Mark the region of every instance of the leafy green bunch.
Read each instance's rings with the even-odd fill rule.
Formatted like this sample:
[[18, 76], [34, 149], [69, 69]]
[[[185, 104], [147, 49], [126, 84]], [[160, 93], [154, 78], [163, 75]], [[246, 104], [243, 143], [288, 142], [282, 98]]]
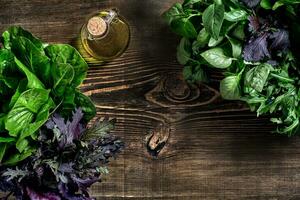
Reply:
[[300, 101], [299, 84], [299, 47], [300, 41], [298, 37], [300, 33], [299, 10], [299, 1], [277, 0], [185, 0], [183, 4], [176, 3], [163, 15], [173, 31], [183, 37], [177, 49], [177, 56], [179, 63], [185, 66], [183, 72], [185, 79], [190, 83], [208, 81], [207, 69], [223, 70], [225, 78], [220, 82], [220, 92], [223, 98], [229, 100], [241, 100], [248, 103], [252, 111], [256, 111], [258, 116], [264, 114], [273, 114], [271, 121], [278, 124], [277, 132], [291, 136], [298, 133], [300, 112], [298, 106]]
[[212, 67], [220, 69], [224, 69], [239, 63], [235, 61], [242, 55], [242, 45], [245, 38], [244, 28], [245, 28], [250, 12], [245, 6], [235, 1], [227, 0], [222, 1], [220, 0], [213, 1], [209, 0], [186, 0], [182, 5], [177, 3], [167, 11], [163, 15], [173, 31], [183, 37], [177, 49], [177, 56], [179, 63], [185, 66], [184, 71], [184, 75], [185, 79], [191, 82], [200, 81], [206, 81], [207, 77], [205, 71], [205, 67]]
[[81, 93], [78, 88], [86, 76], [88, 66], [84, 60], [74, 48], [65, 44], [48, 44], [44, 43], [25, 30], [20, 27], [11, 27], [2, 34], [2, 42], [4, 48], [0, 49], [0, 165], [14, 165], [28, 157], [34, 153], [36, 149], [35, 142], [38, 136], [38, 131], [43, 124], [47, 121], [51, 114], [55, 111], [64, 116], [69, 116], [75, 108], [81, 107], [84, 113], [84, 119], [88, 121], [95, 116], [95, 108], [90, 99]]

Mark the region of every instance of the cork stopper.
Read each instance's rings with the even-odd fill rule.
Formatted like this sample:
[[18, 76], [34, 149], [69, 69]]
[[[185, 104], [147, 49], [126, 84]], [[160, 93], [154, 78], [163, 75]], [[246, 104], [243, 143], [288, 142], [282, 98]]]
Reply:
[[107, 30], [108, 28], [108, 26], [104, 19], [100, 17], [96, 16], [91, 18], [90, 18], [87, 24], [87, 29], [90, 34], [94, 37], [96, 37], [103, 36]]

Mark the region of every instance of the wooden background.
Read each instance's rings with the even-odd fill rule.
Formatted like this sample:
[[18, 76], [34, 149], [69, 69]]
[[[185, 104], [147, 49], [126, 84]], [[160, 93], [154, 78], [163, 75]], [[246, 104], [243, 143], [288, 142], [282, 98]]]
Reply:
[[102, 183], [92, 187], [93, 195], [99, 199], [132, 199], [136, 200], [165, 199], [279, 199], [300, 199], [300, 147], [299, 137], [289, 138], [271, 135], [272, 126], [267, 117], [258, 119], [241, 103], [226, 102], [221, 99], [217, 91], [220, 74], [212, 74], [212, 81], [209, 85], [189, 86], [184, 83], [181, 76], [182, 67], [177, 64], [175, 56], [176, 46], [179, 40], [162, 21], [160, 14], [178, 0], [71, 0], [67, 1], [57, 0], [0, 0], [0, 28], [1, 32], [11, 25], [20, 25], [29, 30], [42, 39], [51, 43], [69, 43], [73, 44], [87, 15], [100, 9], [116, 6], [128, 20], [131, 26], [132, 36], [129, 48], [122, 57], [104, 65], [91, 64], [87, 78], [81, 89], [91, 97], [97, 106], [98, 114], [118, 118], [117, 128], [114, 132], [126, 142], [126, 148], [116, 161], [110, 163], [110, 175], [106, 177]]

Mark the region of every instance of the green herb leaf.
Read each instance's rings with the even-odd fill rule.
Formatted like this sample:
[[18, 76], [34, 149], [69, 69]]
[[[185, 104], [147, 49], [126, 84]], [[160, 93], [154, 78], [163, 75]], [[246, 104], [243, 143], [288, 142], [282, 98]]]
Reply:
[[265, 64], [263, 65], [259, 65], [255, 67], [254, 67], [247, 72], [245, 76], [245, 85], [254, 89], [259, 92], [263, 92], [262, 91], [267, 80], [270, 72], [271, 66]]
[[207, 32], [216, 40], [220, 39], [219, 38], [219, 36], [223, 22], [224, 18], [225, 9], [223, 4], [222, 4], [215, 3], [207, 7], [207, 9], [203, 12], [202, 21], [203, 19], [203, 24]]
[[228, 21], [232, 22], [236, 22], [240, 21], [247, 20], [249, 15], [248, 14], [245, 10], [239, 9], [236, 9], [232, 10], [230, 12], [226, 12], [224, 18]]
[[229, 76], [222, 80], [220, 84], [220, 91], [222, 98], [226, 99], [227, 100], [239, 100], [241, 96], [240, 78], [238, 75], [236, 76]]
[[86, 76], [88, 67], [87, 63], [85, 61], [74, 47], [71, 46], [66, 44], [56, 44], [54, 45], [50, 45], [45, 48], [46, 55], [48, 55], [52, 62], [52, 63], [63, 64], [68, 64], [72, 66], [74, 70], [74, 78], [72, 81], [72, 86], [75, 87], [79, 86], [83, 81]]
[[176, 33], [182, 36], [182, 37], [191, 38], [196, 38], [197, 36], [197, 32], [194, 26], [188, 18], [177, 18], [173, 20], [170, 25], [171, 29]]
[[189, 40], [185, 38], [182, 38], [178, 47], [177, 48], [177, 59], [180, 64], [185, 65], [189, 60], [191, 56], [191, 44]]
[[224, 51], [220, 48], [215, 48], [208, 50], [202, 53], [201, 55], [208, 63], [214, 67], [223, 69], [227, 68], [232, 65], [233, 58], [227, 57], [224, 53]]

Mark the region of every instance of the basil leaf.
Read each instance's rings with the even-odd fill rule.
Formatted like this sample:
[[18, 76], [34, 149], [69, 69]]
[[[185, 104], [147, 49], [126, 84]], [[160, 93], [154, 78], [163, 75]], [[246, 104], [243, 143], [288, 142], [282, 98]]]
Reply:
[[209, 50], [208, 50], [202, 53], [201, 55], [208, 63], [214, 67], [223, 69], [227, 68], [232, 64], [233, 58], [228, 57], [226, 56], [221, 48], [214, 48]]
[[272, 9], [272, 4], [270, 0], [262, 0], [260, 4], [261, 7], [265, 9], [269, 9], [267, 10]]
[[1, 163], [5, 154], [6, 150], [8, 146], [8, 144], [6, 143], [2, 144], [0, 144], [0, 163]]
[[210, 39], [208, 45], [210, 47], [214, 47], [220, 44], [224, 39], [224, 38], [223, 36], [219, 37], [218, 41], [217, 39], [216, 41], [212, 36]]
[[224, 18], [225, 19], [228, 21], [232, 22], [236, 22], [240, 21], [247, 20], [249, 15], [248, 14], [245, 10], [239, 9], [235, 9], [233, 10], [229, 11], [231, 12], [226, 12]]
[[209, 33], [207, 32], [205, 28], [202, 28], [197, 37], [197, 42], [200, 47], [201, 45], [201, 49], [202, 48], [208, 44], [210, 37]]
[[230, 42], [230, 43], [232, 47], [232, 56], [235, 58], [237, 58], [241, 56], [242, 52], [242, 45], [239, 41], [229, 37], [227, 37]]
[[252, 88], [259, 92], [262, 92], [263, 89], [269, 76], [271, 66], [265, 64], [263, 65], [259, 65], [255, 67], [254, 67], [247, 72], [245, 76], [245, 86], [251, 87]]
[[189, 60], [191, 56], [191, 44], [189, 40], [185, 38], [182, 38], [178, 47], [177, 48], [177, 59], [180, 64], [185, 65]]
[[222, 98], [226, 99], [227, 100], [239, 100], [241, 96], [240, 78], [239, 76], [229, 76], [227, 77], [221, 81], [220, 86], [220, 91]]
[[203, 24], [207, 32], [216, 40], [220, 39], [219, 38], [219, 36], [223, 22], [224, 18], [225, 9], [223, 4], [222, 4], [215, 3], [206, 8], [207, 9], [203, 12], [202, 21], [203, 19]]
[[180, 17], [180, 15], [184, 13], [182, 6], [180, 3], [175, 3], [170, 9], [163, 13], [162, 17], [163, 17], [166, 22], [167, 22], [169, 26], [173, 20]]
[[202, 0], [185, 0], [183, 4], [184, 6], [188, 6], [204, 1]]
[[176, 33], [184, 37], [189, 38], [196, 38], [197, 36], [197, 32], [193, 24], [192, 24], [188, 18], [177, 18], [173, 20], [170, 25], [171, 29]]

